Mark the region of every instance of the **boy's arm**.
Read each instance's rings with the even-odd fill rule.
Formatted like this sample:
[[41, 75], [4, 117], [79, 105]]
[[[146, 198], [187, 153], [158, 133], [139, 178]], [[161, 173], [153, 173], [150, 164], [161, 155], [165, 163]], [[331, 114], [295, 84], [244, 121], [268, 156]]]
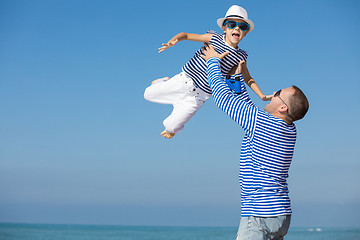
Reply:
[[264, 95], [253, 78], [251, 77], [247, 67], [245, 61], [241, 61], [243, 62], [240, 62], [236, 72], [241, 71], [243, 75], [244, 81], [263, 101], [267, 101], [271, 100], [272, 96], [273, 95]]
[[197, 34], [181, 32], [182, 33], [180, 33], [176, 35], [166, 43], [161, 44], [164, 45], [157, 50], [159, 50], [158, 52], [160, 53], [170, 47], [174, 46], [179, 42], [185, 40], [195, 41], [200, 42], [209, 42], [211, 39], [213, 34], [208, 33], [206, 34]]

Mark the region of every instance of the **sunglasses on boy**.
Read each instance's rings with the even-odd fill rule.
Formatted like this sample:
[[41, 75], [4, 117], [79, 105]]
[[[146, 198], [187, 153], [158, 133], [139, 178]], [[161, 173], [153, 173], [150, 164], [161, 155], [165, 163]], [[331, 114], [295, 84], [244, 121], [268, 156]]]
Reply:
[[225, 21], [223, 25], [224, 27], [226, 24], [227, 28], [232, 29], [236, 28], [237, 25], [241, 31], [247, 31], [249, 29], [250, 25], [246, 23], [242, 22], [229, 21]]

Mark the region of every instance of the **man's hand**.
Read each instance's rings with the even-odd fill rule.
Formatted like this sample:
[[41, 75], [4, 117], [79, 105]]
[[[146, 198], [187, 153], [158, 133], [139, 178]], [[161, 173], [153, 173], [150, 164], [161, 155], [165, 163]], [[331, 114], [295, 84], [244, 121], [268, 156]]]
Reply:
[[179, 40], [177, 39], [173, 40], [175, 41], [169, 41], [168, 43], [164, 43], [161, 45], [164, 45], [160, 48], [158, 48], [158, 53], [160, 53], [165, 50], [171, 47], [176, 45], [177, 44]]
[[221, 54], [217, 53], [213, 47], [212, 48], [211, 44], [205, 43], [203, 44], [206, 46], [202, 47], [203, 54], [199, 56], [201, 56], [206, 62], [209, 58], [216, 57], [220, 59], [224, 58], [225, 56], [229, 54], [229, 52], [227, 51]]

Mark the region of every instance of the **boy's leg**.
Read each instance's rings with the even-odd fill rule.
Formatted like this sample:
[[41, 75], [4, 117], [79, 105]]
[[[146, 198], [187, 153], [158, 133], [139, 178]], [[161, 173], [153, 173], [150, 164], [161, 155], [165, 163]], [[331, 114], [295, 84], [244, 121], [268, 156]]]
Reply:
[[165, 131], [161, 134], [165, 137], [170, 138], [176, 133], [180, 133], [184, 126], [194, 115], [202, 106], [205, 103], [206, 99], [199, 97], [196, 92], [188, 92], [187, 96], [179, 101], [173, 104], [174, 107], [172, 113], [165, 119], [163, 123], [165, 127]]
[[183, 129], [184, 125], [196, 112], [210, 96], [200, 90], [195, 88], [191, 79], [187, 77], [184, 73], [181, 73], [168, 80], [164, 79], [160, 79], [146, 89], [144, 95], [145, 99], [149, 101], [164, 104], [172, 104], [174, 108], [171, 114], [164, 121], [165, 130], [160, 134], [167, 138], [172, 138], [175, 134], [180, 132]]
[[[172, 104], [178, 99], [185, 96], [185, 93], [182, 85], [184, 81], [182, 81], [183, 73], [181, 73], [176, 75], [170, 79], [167, 77], [161, 78], [153, 81], [151, 85], [146, 89], [144, 94], [144, 98], [149, 101], [162, 104]], [[165, 130], [160, 134], [166, 138], [172, 138], [175, 134], [175, 132], [170, 132]]]
[[164, 132], [176, 134], [174, 133], [180, 133], [181, 131], [184, 127], [185, 123], [189, 121], [191, 118], [196, 112], [196, 110], [188, 110], [183, 108], [179, 106], [174, 105], [173, 111], [172, 112], [163, 122], [164, 128], [165, 126], [165, 131], [162, 133], [166, 134]]
[[156, 80], [153, 84], [146, 88], [146, 89], [144, 93], [144, 98], [149, 101], [162, 104], [173, 104], [173, 103], [179, 96], [182, 93], [179, 82], [179, 74], [169, 79], [168, 77], [167, 77]]

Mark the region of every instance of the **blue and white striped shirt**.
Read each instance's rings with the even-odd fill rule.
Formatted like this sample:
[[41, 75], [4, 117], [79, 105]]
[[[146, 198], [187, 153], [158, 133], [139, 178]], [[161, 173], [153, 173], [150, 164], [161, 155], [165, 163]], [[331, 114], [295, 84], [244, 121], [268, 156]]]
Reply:
[[234, 120], [245, 130], [245, 134], [241, 148], [239, 179], [241, 190], [241, 202], [242, 216], [249, 216], [268, 217], [291, 214], [290, 199], [288, 195], [288, 189], [287, 184], [288, 172], [292, 159], [296, 138], [296, 129], [294, 124], [289, 125], [281, 119], [277, 118], [266, 112], [257, 108], [250, 99], [246, 91], [238, 95], [232, 94], [219, 69], [220, 59], [216, 58], [212, 58], [207, 61], [208, 68], [207, 69], [208, 78], [216, 105], [226, 113]]
[[[213, 34], [210, 43], [218, 53], [222, 53], [227, 51], [230, 53], [222, 59], [220, 66], [222, 74], [224, 75], [228, 74], [232, 67], [236, 66], [242, 60], [246, 60], [247, 56], [247, 53], [239, 48], [236, 49], [232, 47], [225, 42], [224, 35], [213, 31], [208, 31], [208, 33]], [[209, 85], [207, 80], [206, 69], [206, 64], [204, 58], [200, 57], [203, 53], [200, 48], [191, 59], [184, 65], [182, 69], [194, 82], [195, 86], [199, 88], [205, 92], [211, 95], [211, 89]]]

